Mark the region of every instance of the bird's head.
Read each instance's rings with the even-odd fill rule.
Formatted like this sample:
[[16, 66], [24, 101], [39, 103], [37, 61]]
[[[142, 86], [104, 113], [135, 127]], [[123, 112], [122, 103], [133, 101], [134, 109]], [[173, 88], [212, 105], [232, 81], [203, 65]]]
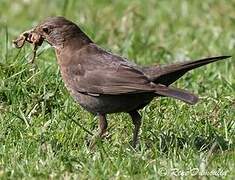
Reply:
[[69, 44], [70, 42], [87, 43], [91, 42], [91, 41], [81, 30], [76, 24], [68, 20], [63, 17], [50, 17], [45, 20], [38, 25], [34, 28], [30, 30], [25, 32], [16, 40], [14, 42], [15, 46], [20, 48], [24, 45], [21, 45], [26, 41], [35, 45], [39, 46], [43, 43], [44, 39], [46, 41], [56, 49], [60, 49], [64, 47], [65, 43]]
[[61, 48], [64, 46], [64, 42], [67, 40], [68, 41], [77, 33], [80, 31], [80, 30], [77, 25], [72, 22], [68, 20], [63, 17], [52, 17], [47, 19], [34, 28], [33, 32], [40, 36], [43, 40], [45, 40], [54, 47], [57, 48]]

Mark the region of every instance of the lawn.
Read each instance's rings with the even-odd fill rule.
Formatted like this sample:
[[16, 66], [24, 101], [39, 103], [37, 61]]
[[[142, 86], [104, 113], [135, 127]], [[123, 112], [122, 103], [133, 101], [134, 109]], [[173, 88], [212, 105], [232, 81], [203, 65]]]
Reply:
[[88, 145], [97, 132], [97, 123], [98, 119], [81, 108], [69, 95], [62, 81], [56, 61], [54, 50], [46, 43], [40, 48], [35, 64], [27, 64], [32, 54], [32, 47], [28, 45], [20, 50], [13, 48], [11, 42], [22, 32], [34, 26], [48, 16], [62, 15], [75, 22], [96, 42], [101, 46], [116, 53], [128, 58], [141, 65], [162, 64], [217, 55], [230, 55], [235, 57], [235, 0], [207, 0], [203, 1], [169, 0], [151, 0], [147, 1], [135, 0], [118, 1], [114, 0], [60, 0], [56, 1], [38, 0], [0, 0], [0, 179], [60, 179], [142, 179], [179, 178], [196, 179], [206, 177], [213, 179], [221, 178], [228, 179], [235, 179], [235, 65], [234, 58], [206, 66], [190, 72], [174, 84], [174, 86], [186, 89], [199, 95], [200, 101], [194, 107], [169, 98], [162, 98], [156, 99], [141, 111], [143, 121], [140, 136], [140, 147], [135, 150], [131, 148], [130, 143], [132, 136], [132, 123], [130, 117], [124, 113], [108, 115], [109, 129], [109, 135], [104, 141], [97, 141], [95, 148], [91, 149]]

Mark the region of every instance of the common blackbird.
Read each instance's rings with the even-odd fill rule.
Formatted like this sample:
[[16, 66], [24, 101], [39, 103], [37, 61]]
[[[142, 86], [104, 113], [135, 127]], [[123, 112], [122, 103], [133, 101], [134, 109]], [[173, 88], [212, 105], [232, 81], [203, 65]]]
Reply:
[[25, 41], [34, 44], [35, 53], [37, 46], [41, 45], [44, 40], [48, 42], [55, 50], [62, 77], [68, 90], [73, 97], [83, 108], [99, 117], [99, 136], [102, 137], [106, 131], [107, 127], [106, 115], [110, 113], [125, 112], [130, 114], [134, 125], [132, 146], [135, 147], [138, 140], [138, 135], [141, 124], [141, 115], [137, 112], [151, 102], [153, 98], [161, 96], [166, 97], [171, 97], [185, 102], [189, 104], [195, 104], [198, 100], [197, 96], [187, 91], [170, 86], [173, 83], [187, 72], [195, 68], [223, 59], [229, 58], [231, 56], [220, 56], [201, 59], [194, 61], [189, 61], [168, 65], [157, 65], [146, 67], [141, 67], [120, 56], [111, 53], [100, 47], [93, 42], [77, 25], [63, 17], [52, 17], [47, 19], [31, 30], [24, 33], [14, 42], [17, 47], [22, 47]]

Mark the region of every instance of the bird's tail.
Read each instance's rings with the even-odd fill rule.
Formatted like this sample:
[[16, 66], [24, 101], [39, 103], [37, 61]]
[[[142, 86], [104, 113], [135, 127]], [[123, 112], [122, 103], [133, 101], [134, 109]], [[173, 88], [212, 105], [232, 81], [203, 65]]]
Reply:
[[146, 68], [145, 67], [144, 71], [150, 78], [151, 81], [157, 84], [159, 83], [167, 86], [173, 83], [187, 72], [191, 70], [210, 63], [225, 59], [226, 59], [232, 56], [216, 56], [218, 57], [214, 57], [206, 58], [194, 61], [189, 61], [181, 63], [169, 65], [159, 66], [152, 67]]
[[180, 89], [176, 88], [162, 85], [158, 84], [159, 85], [156, 85], [154, 89], [155, 89], [155, 93], [158, 95], [162, 96], [171, 97], [185, 102], [192, 105], [196, 103], [197, 103], [198, 99], [199, 98], [195, 95], [187, 91]]

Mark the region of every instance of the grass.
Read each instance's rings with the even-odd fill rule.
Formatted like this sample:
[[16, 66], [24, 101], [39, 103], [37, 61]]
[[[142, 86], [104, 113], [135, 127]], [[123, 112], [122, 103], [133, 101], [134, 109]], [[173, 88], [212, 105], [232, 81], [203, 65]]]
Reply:
[[36, 0], [14, 1], [1, 0], [0, 23], [0, 179], [113, 179], [169, 179], [174, 177], [191, 179], [207, 177], [211, 179], [223, 178], [232, 180], [235, 176], [235, 152], [234, 148], [235, 136], [235, 103], [234, 99], [235, 79], [235, 64], [233, 59], [220, 62], [192, 71], [175, 83], [177, 87], [188, 89], [200, 96], [200, 102], [194, 106], [190, 106], [178, 101], [166, 98], [156, 99], [141, 111], [143, 122], [140, 137], [140, 149], [134, 151], [129, 145], [132, 135], [132, 126], [130, 118], [126, 113], [108, 115], [109, 129], [109, 137], [102, 142], [97, 142], [95, 149], [91, 150], [87, 145], [97, 129], [97, 119], [77, 105], [69, 95], [60, 76], [53, 49], [46, 45], [41, 48], [35, 65], [29, 65], [26, 61], [30, 58], [31, 46], [26, 46], [20, 51], [11, 47], [11, 41], [23, 31], [30, 28], [48, 16], [63, 15], [79, 24], [84, 31], [97, 43], [142, 65], [161, 63], [171, 63], [187, 59], [195, 59], [215, 55], [230, 55], [235, 56], [234, 50], [235, 46], [235, 1], [222, 0], [192, 1], [160, 1], [150, 0], [145, 2], [138, 0], [118, 1], [104, 0], [98, 1], [64, 0], [56, 1]]

